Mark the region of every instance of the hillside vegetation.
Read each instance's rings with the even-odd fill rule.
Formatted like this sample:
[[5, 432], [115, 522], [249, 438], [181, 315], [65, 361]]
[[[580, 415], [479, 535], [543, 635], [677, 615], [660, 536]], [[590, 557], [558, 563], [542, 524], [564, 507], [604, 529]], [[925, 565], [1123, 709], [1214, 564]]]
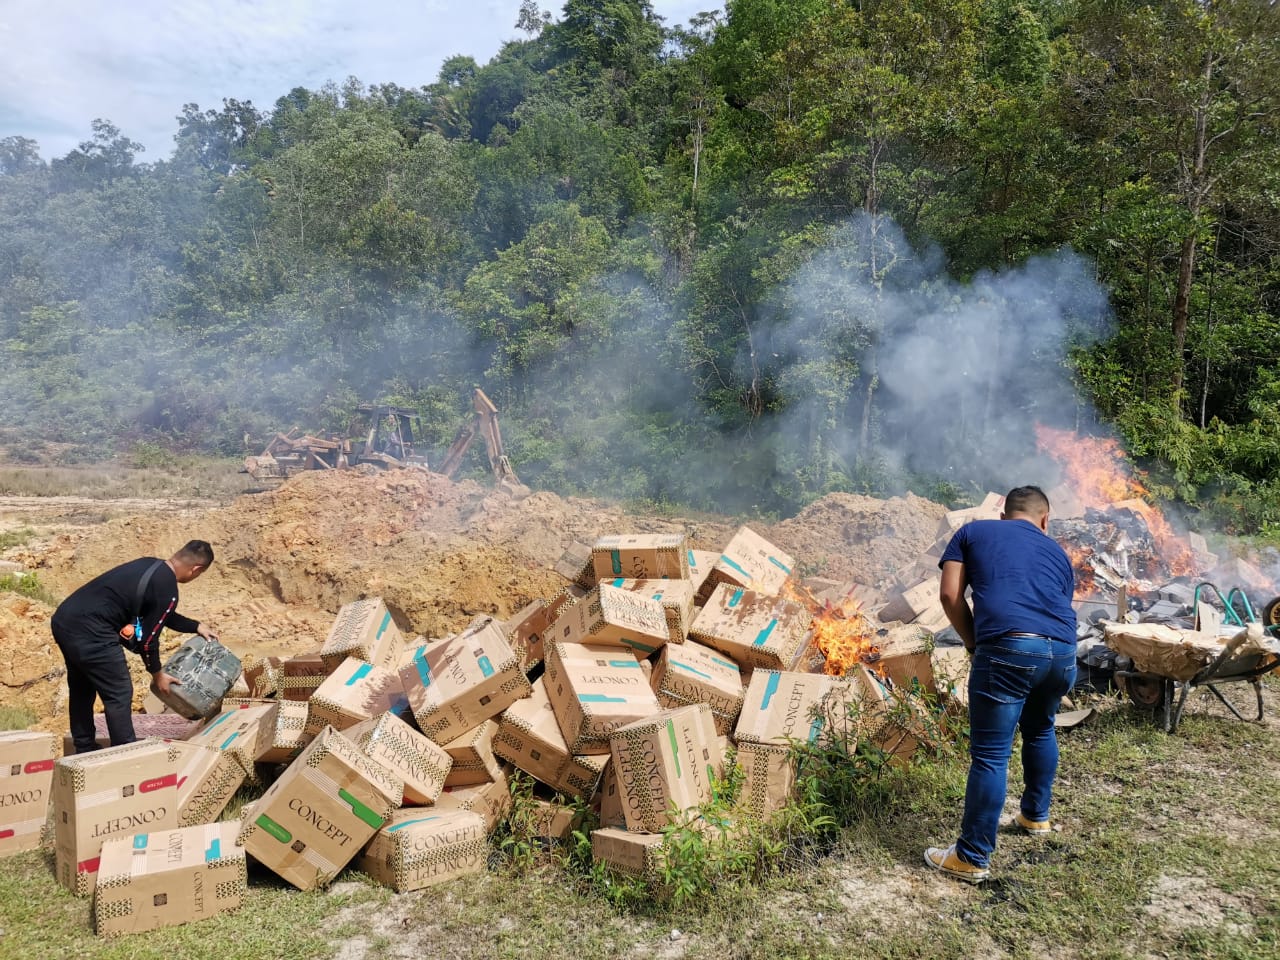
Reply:
[[1276, 204], [1280, 156], [1280, 7], [1254, 0], [893, 0], [729, 0], [726, 11], [677, 28], [660, 22], [646, 0], [569, 0], [553, 16], [528, 0], [514, 41], [487, 64], [454, 56], [425, 87], [351, 80], [319, 90], [294, 89], [268, 108], [240, 101], [181, 107], [172, 155], [145, 164], [128, 133], [101, 119], [81, 147], [48, 163], [25, 137], [0, 140], [0, 387], [10, 459], [172, 449], [237, 454], [278, 428], [338, 429], [355, 401], [385, 398], [418, 407], [442, 449], [463, 417], [469, 386], [480, 383], [498, 403], [520, 477], [535, 486], [721, 509], [787, 512], [825, 492], [914, 490], [947, 500], [1006, 486], [1034, 450], [1033, 422], [1120, 433], [1163, 495], [1179, 497], [1240, 533], [1280, 526], [1280, 216]]

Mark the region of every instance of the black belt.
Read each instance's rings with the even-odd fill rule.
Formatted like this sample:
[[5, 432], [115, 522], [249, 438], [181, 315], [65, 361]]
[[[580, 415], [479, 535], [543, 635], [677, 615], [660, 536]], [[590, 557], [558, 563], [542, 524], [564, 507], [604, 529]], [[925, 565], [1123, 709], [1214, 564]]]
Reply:
[[1055, 640], [1056, 638], [1040, 634], [1024, 632], [1010, 631], [999, 636], [1002, 638], [1017, 638], [1034, 639]]

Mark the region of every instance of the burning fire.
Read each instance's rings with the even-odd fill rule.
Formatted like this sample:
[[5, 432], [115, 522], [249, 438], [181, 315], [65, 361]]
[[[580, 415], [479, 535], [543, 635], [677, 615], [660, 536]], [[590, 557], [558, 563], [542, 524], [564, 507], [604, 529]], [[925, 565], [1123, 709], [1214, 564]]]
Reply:
[[[1037, 449], [1050, 455], [1063, 467], [1069, 489], [1085, 506], [1101, 510], [1121, 505], [1141, 516], [1159, 549], [1162, 560], [1173, 575], [1188, 575], [1197, 572], [1191, 546], [1176, 533], [1159, 509], [1150, 503], [1151, 493], [1138, 478], [1136, 469], [1128, 462], [1118, 440], [1111, 438], [1083, 437], [1072, 432], [1036, 424]], [[1071, 556], [1076, 571], [1088, 570], [1083, 549], [1082, 556]]]
[[864, 616], [860, 602], [848, 596], [835, 603], [821, 602], [802, 586], [789, 581], [788, 590], [795, 600], [805, 605], [812, 614], [812, 643], [824, 656], [823, 673], [832, 676], [843, 676], [860, 663], [875, 661], [880, 651], [874, 641], [875, 629]]

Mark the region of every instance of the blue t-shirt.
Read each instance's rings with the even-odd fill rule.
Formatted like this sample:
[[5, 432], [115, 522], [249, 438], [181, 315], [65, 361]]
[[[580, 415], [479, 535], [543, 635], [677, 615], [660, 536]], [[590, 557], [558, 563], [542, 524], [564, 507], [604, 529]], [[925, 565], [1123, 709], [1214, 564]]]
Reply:
[[1037, 634], [1075, 643], [1077, 622], [1072, 602], [1075, 575], [1064, 549], [1028, 520], [1011, 520], [977, 520], [964, 525], [952, 537], [938, 565], [949, 561], [962, 561], [972, 590], [976, 641], [980, 643], [1012, 631]]

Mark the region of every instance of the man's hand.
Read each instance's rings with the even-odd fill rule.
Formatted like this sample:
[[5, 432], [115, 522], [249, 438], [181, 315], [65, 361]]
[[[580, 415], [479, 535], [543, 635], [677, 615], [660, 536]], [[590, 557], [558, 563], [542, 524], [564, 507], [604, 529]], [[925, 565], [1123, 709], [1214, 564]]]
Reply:
[[180, 680], [162, 671], [160, 671], [153, 675], [152, 686], [154, 691], [159, 694], [165, 695], [169, 695], [172, 686], [181, 684]]
[[200, 636], [211, 641], [217, 641], [218, 637], [217, 633], [210, 627], [202, 622], [198, 624], [196, 633]]

